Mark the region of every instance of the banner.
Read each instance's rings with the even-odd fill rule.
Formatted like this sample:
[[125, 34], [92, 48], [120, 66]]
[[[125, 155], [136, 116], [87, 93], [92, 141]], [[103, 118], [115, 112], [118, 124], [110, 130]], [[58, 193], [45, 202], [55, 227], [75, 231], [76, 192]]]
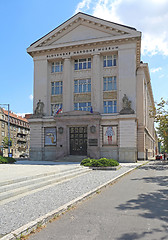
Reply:
[[56, 128], [45, 128], [45, 145], [56, 145]]
[[117, 126], [104, 126], [103, 129], [103, 145], [117, 145]]

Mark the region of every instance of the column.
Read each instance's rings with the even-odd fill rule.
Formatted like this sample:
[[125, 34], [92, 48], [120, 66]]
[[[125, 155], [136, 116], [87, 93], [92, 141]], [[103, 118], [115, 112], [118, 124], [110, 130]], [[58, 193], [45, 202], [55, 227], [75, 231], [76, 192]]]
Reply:
[[102, 112], [103, 110], [103, 92], [102, 88], [103, 84], [102, 82], [103, 82], [101, 74], [101, 63], [100, 54], [98, 53], [94, 55], [93, 54], [92, 69], [92, 75], [91, 84], [92, 88], [91, 93], [91, 102], [93, 110], [93, 111]]
[[72, 67], [71, 60], [70, 58], [66, 58], [64, 59], [63, 68], [63, 112], [73, 111], [73, 85], [74, 87], [72, 76]]
[[47, 115], [48, 115], [47, 107], [48, 105], [48, 63], [46, 59], [35, 59], [34, 62], [34, 92], [33, 107], [33, 111], [34, 111], [37, 105], [37, 103], [40, 99], [44, 104], [44, 114]]

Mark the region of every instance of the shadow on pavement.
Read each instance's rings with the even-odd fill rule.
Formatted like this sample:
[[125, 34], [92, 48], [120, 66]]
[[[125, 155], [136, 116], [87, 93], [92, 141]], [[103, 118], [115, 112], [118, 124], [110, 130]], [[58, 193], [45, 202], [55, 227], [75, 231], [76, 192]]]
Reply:
[[[163, 221], [163, 225], [161, 227], [157, 228], [149, 229], [149, 231], [145, 231], [139, 234], [135, 232], [131, 233], [126, 233], [121, 236], [122, 237], [117, 238], [117, 240], [130, 239], [128, 240], [139, 239], [150, 239], [150, 234], [155, 234], [159, 232], [166, 235], [159, 239], [164, 240], [168, 239], [168, 224], [167, 226], [168, 220], [168, 187], [167, 189], [168, 183], [168, 176], [164, 175], [160, 176], [153, 177], [135, 178], [130, 180], [135, 181], [142, 181], [142, 184], [147, 183], [152, 183], [157, 184], [162, 187], [164, 188], [153, 192], [150, 192], [146, 194], [139, 194], [137, 199], [132, 199], [128, 201], [124, 204], [121, 204], [117, 207], [116, 208], [121, 211], [132, 210], [140, 210], [139, 216], [150, 219], [157, 219], [161, 221]], [[162, 171], [162, 174], [166, 169], [167, 171], [167, 165], [163, 167], [163, 163], [158, 163], [155, 165], [147, 165], [140, 168], [144, 170], [149, 170]]]

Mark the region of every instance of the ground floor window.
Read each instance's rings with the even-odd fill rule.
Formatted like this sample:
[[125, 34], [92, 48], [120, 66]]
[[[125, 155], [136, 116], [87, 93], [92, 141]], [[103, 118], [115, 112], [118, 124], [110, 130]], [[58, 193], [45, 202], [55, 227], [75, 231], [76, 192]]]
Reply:
[[91, 102], [83, 102], [79, 103], [74, 103], [74, 110], [87, 111], [91, 111]]
[[104, 113], [116, 113], [117, 111], [117, 101], [116, 100], [112, 100], [110, 101], [104, 101], [103, 106], [104, 104]]

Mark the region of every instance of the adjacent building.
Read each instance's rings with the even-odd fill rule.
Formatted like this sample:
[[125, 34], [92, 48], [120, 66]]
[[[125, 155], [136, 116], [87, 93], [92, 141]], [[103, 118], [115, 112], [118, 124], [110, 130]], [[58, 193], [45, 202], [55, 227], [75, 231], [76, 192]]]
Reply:
[[34, 63], [34, 100], [33, 107], [34, 115], [29, 119], [30, 127], [30, 157], [34, 160], [54, 160], [69, 155], [82, 155], [94, 158], [106, 157], [115, 159], [126, 162], [134, 162], [138, 159], [146, 159], [154, 156], [156, 147], [154, 124], [153, 120], [149, 115], [149, 110], [154, 104], [149, 71], [148, 64], [141, 62], [140, 56], [141, 52], [141, 33], [134, 28], [118, 24], [101, 19], [82, 13], [78, 13], [52, 31], [29, 46], [27, 51], [33, 59]]
[[3, 156], [8, 156], [8, 149], [7, 145], [8, 141], [8, 130], [10, 130], [10, 139], [11, 141], [10, 152], [14, 158], [18, 158], [21, 154], [25, 153], [29, 156], [30, 136], [30, 131], [29, 124], [27, 119], [20, 116], [18, 116], [10, 111], [9, 113], [9, 117], [10, 129], [8, 126], [8, 111], [2, 108], [0, 108], [0, 141], [1, 151], [0, 151]]

